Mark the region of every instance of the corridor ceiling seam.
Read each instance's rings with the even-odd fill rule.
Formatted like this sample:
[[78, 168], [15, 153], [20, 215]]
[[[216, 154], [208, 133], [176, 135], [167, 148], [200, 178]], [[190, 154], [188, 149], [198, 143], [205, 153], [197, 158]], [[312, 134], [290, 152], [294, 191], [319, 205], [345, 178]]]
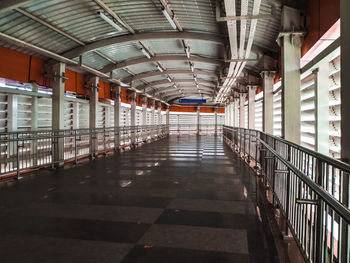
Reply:
[[[226, 23], [218, 23], [216, 19], [217, 0], [184, 1], [180, 0], [149, 0], [145, 1], [133, 0], [108, 0], [52, 1], [37, 0], [27, 1], [20, 0], [10, 1], [5, 0], [0, 2], [0, 31], [3, 35], [0, 45], [46, 59], [50, 58], [56, 61], [64, 60], [68, 67], [74, 70], [81, 70], [97, 75], [106, 80], [125, 87], [130, 87], [126, 80], [131, 80], [133, 90], [141, 91], [162, 89], [165, 84], [175, 84], [178, 90], [192, 88], [193, 92], [213, 102], [214, 97], [221, 82], [227, 83], [233, 81], [228, 79], [222, 79], [226, 55], [225, 50], [228, 43]], [[270, 27], [258, 32], [268, 36], [268, 40], [256, 41], [256, 50], [273, 50], [271, 43], [278, 27], [278, 17], [269, 19]], [[271, 5], [278, 9], [281, 5], [279, 0], [269, 0], [262, 3], [260, 13], [265, 15], [271, 13]], [[215, 82], [213, 92], [209, 95], [204, 93], [199, 87], [205, 83], [200, 83], [200, 79]], [[121, 32], [101, 18], [101, 13], [119, 27]], [[238, 62], [243, 65], [248, 64], [247, 68], [255, 69], [256, 62]], [[152, 83], [171, 78], [171, 82], [152, 86]], [[248, 3], [247, 9], [249, 12], [254, 0], [243, 0]], [[181, 87], [182, 83], [176, 80], [188, 79], [185, 85]], [[21, 41], [9, 41], [11, 37]], [[241, 0], [235, 0], [239, 6]], [[175, 28], [168, 18], [173, 20]], [[183, 74], [174, 74], [183, 70]], [[192, 74], [199, 71], [204, 74]], [[161, 92], [156, 94], [166, 95]], [[149, 59], [145, 52], [149, 54]], [[207, 74], [203, 72], [212, 72]]]

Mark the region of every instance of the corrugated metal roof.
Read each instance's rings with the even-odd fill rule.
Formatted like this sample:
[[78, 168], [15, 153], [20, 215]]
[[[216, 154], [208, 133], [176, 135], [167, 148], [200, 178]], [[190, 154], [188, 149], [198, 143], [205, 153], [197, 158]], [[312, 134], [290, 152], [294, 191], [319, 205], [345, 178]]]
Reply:
[[[74, 48], [108, 38], [133, 34], [124, 26], [122, 32], [116, 32], [115, 28], [104, 21], [96, 12], [102, 12], [112, 18], [95, 0], [43, 0], [29, 3], [21, 7], [24, 11], [36, 17], [36, 20], [16, 10], [11, 10], [4, 12], [0, 12], [0, 32], [41, 48], [60, 54], [64, 53]], [[102, 0], [120, 19], [137, 33], [146, 32], [171, 32], [175, 31], [162, 13], [162, 4], [155, 0]], [[168, 6], [174, 13], [176, 19], [185, 31], [209, 33], [226, 33], [226, 23], [217, 23], [216, 18], [216, 0], [168, 0]], [[276, 39], [280, 27], [281, 11], [281, 4], [274, 0], [275, 9], [273, 11], [271, 2], [261, 1], [260, 15], [268, 15], [275, 11], [268, 19], [262, 19], [258, 20], [254, 41], [255, 45], [268, 50], [277, 50]], [[145, 54], [141, 52], [142, 44], [137, 41], [101, 47], [96, 50], [117, 63], [138, 58], [145, 58]], [[143, 41], [144, 45], [156, 56], [167, 55], [186, 55], [182, 39], [176, 40], [158, 40]], [[187, 40], [192, 55], [223, 60], [225, 51], [223, 46], [209, 42], [192, 40]], [[114, 70], [113, 75], [117, 80], [132, 76], [130, 73], [139, 74], [157, 70], [156, 62], [151, 62], [133, 65], [128, 67], [129, 73], [125, 70]], [[93, 68], [99, 70], [112, 63], [108, 60], [92, 50], [82, 55], [83, 64]], [[167, 69], [190, 69], [189, 63], [184, 61], [162, 61], [159, 63]], [[198, 62], [194, 62], [195, 69], [207, 70], [219, 73], [219, 65]], [[0, 45], [43, 58], [41, 55], [24, 48], [9, 44], [5, 41], [1, 41]], [[146, 83], [161, 80], [165, 80], [167, 75], [146, 78], [145, 81], [135, 81], [134, 86], [142, 86]], [[172, 76], [176, 79], [188, 79], [193, 78], [192, 74], [177, 74]], [[214, 77], [198, 75], [199, 78], [217, 82]], [[240, 12], [240, 0], [236, 0], [237, 16]], [[250, 14], [253, 6], [253, 0], [249, 0], [248, 9]], [[247, 65], [255, 70], [259, 70], [258, 65], [253, 63]], [[49, 27], [44, 23], [48, 23], [57, 28], [57, 31]], [[157, 88], [170, 85], [168, 84], [157, 85]], [[237, 26], [239, 34], [240, 21], [237, 21]], [[251, 23], [247, 23], [248, 30]]]

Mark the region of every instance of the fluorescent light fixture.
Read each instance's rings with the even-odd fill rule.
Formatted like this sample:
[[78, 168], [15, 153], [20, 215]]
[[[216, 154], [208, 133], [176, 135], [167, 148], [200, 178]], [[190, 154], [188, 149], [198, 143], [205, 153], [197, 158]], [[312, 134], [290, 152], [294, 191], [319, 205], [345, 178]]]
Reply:
[[171, 25], [173, 29], [177, 29], [177, 27], [175, 23], [165, 8], [163, 8], [162, 11], [163, 14]]
[[194, 74], [194, 79], [196, 83], [197, 81], [197, 79], [195, 75]]
[[158, 65], [157, 64], [157, 69], [161, 72], [165, 71]]
[[199, 86], [198, 83], [196, 83], [196, 86], [199, 90]]
[[151, 58], [151, 55], [143, 48], [141, 48], [141, 52], [149, 59]]
[[194, 64], [192, 63], [190, 63], [190, 68], [193, 73], [194, 71]]
[[189, 59], [190, 57], [190, 50], [189, 46], [185, 46], [185, 50], [187, 58]]
[[169, 82], [172, 82], [171, 78], [168, 76], [167, 79]]
[[118, 33], [119, 32], [122, 32], [123, 30], [122, 28], [111, 19], [105, 15], [101, 12], [98, 12], [99, 16], [106, 22], [116, 29]]

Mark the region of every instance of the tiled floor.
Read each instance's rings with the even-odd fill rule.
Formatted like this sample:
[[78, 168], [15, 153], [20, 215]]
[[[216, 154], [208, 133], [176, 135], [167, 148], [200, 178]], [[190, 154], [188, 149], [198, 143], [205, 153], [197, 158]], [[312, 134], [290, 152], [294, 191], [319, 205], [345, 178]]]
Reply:
[[225, 146], [220, 137], [173, 136], [169, 138], [145, 145], [138, 149], [85, 163], [73, 168], [52, 171], [44, 170], [16, 185], [0, 189], [0, 262], [7, 262], [131, 262], [204, 262], [275, 262], [276, 254], [269, 232], [256, 214], [256, 194], [255, 177], [245, 164], [235, 156], [229, 148]]

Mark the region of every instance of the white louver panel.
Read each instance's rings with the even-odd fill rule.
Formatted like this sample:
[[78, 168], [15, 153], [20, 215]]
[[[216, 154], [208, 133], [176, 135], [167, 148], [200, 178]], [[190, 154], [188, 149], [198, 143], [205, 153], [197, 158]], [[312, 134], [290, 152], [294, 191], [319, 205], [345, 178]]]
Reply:
[[137, 109], [136, 112], [136, 121], [135, 125], [137, 126], [141, 125], [142, 121], [142, 109]]
[[311, 72], [311, 74], [307, 76], [301, 80], [301, 145], [310, 149], [315, 150], [315, 85], [314, 76]]
[[146, 123], [147, 125], [151, 125], [151, 111], [148, 107], [147, 109], [146, 118]]
[[160, 124], [158, 122], [158, 111], [159, 110], [155, 111], [155, 119], [154, 117], [155, 121], [155, 125], [156, 125]]
[[166, 124], [166, 112], [164, 111], [162, 111], [162, 124]]
[[340, 124], [341, 118], [341, 112], [340, 107], [341, 103], [340, 90], [341, 86], [340, 75], [340, 55], [331, 61], [329, 66], [330, 70], [329, 75], [330, 80], [329, 93], [329, 128], [330, 150], [329, 152], [331, 157], [336, 158], [340, 158], [340, 154], [341, 146], [340, 142], [341, 136]]
[[79, 112], [78, 117], [79, 115], [78, 123], [79, 121], [79, 127], [80, 129], [89, 128], [89, 104], [87, 103], [83, 103], [79, 102]]
[[32, 118], [31, 114], [32, 110], [32, 97], [30, 96], [20, 95], [16, 95], [17, 99], [17, 131], [30, 131], [32, 126]]
[[0, 94], [0, 132], [7, 132], [7, 98], [7, 94], [1, 93]]
[[179, 119], [179, 114], [174, 114], [170, 112], [169, 121], [171, 126], [172, 125], [176, 125], [174, 126], [178, 125]]
[[214, 114], [200, 114], [200, 124], [203, 125], [214, 125], [215, 123], [215, 118]]
[[121, 118], [120, 123], [121, 121], [121, 126], [130, 126], [130, 109], [125, 107], [121, 107]]
[[114, 107], [111, 107], [109, 113], [109, 117], [110, 115], [109, 119], [110, 123], [110, 127], [115, 127], [114, 114]]
[[38, 129], [41, 130], [51, 130], [52, 128], [52, 99], [50, 98], [38, 98]]
[[262, 131], [263, 127], [263, 105], [262, 100], [259, 100], [255, 102], [255, 129], [261, 131]]
[[274, 105], [273, 122], [274, 122], [273, 127], [273, 135], [280, 136], [282, 135], [282, 117], [281, 98], [281, 90], [274, 94]]
[[225, 115], [224, 114], [220, 115], [222, 114], [219, 115], [218, 113], [217, 119], [218, 117], [217, 122], [217, 124], [220, 125], [224, 125], [225, 123]]
[[103, 105], [99, 103], [97, 109], [97, 128], [105, 128], [106, 126], [106, 106]]
[[70, 101], [65, 101], [64, 114], [64, 128], [67, 129], [73, 129], [74, 127], [73, 128], [74, 108], [74, 102]]

